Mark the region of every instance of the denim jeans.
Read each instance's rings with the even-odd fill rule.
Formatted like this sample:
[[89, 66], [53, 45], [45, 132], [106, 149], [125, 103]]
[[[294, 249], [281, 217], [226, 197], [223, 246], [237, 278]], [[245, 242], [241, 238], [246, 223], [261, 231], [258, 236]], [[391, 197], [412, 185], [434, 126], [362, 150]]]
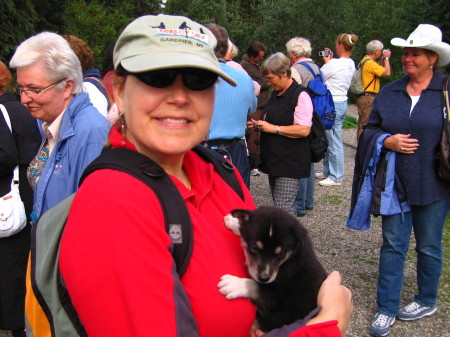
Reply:
[[341, 101], [339, 102], [335, 101], [336, 116], [334, 125], [332, 129], [326, 131], [326, 133], [329, 144], [327, 152], [323, 161], [323, 171], [324, 175], [330, 178], [335, 182], [342, 183], [344, 175], [344, 149], [342, 139], [342, 128], [348, 108], [347, 101]]
[[422, 305], [431, 306], [435, 305], [438, 289], [439, 279], [441, 274], [443, 257], [442, 252], [442, 237], [444, 222], [450, 208], [450, 196], [427, 206], [412, 206], [411, 212], [389, 216], [382, 216], [382, 228], [383, 242], [380, 253], [379, 273], [377, 295], [378, 312], [391, 316], [395, 316], [399, 310], [401, 293], [404, 274], [404, 264], [409, 246], [411, 230], [413, 229], [416, 241], [417, 262], [416, 271], [417, 277], [418, 291], [413, 300]]
[[312, 208], [314, 204], [315, 171], [314, 166], [314, 162], [311, 165], [311, 170], [310, 177], [300, 179], [300, 183], [295, 200], [295, 208], [297, 213], [306, 214], [306, 208]]

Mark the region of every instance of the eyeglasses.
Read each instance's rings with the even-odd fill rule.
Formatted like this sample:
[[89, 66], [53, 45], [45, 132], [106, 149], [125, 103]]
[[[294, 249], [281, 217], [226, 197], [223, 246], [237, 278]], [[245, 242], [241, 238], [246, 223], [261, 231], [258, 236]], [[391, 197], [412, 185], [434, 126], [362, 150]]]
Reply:
[[210, 71], [197, 68], [170, 68], [168, 69], [164, 69], [138, 73], [130, 73], [147, 85], [160, 89], [169, 87], [174, 83], [178, 74], [182, 74], [182, 83], [189, 89], [195, 91], [199, 91], [207, 89], [217, 81], [218, 75]]
[[54, 87], [65, 80], [66, 79], [62, 79], [46, 87], [40, 89], [34, 88], [28, 89], [24, 89], [20, 87], [18, 87], [14, 88], [14, 91], [19, 95], [21, 95], [22, 93], [26, 93], [24, 94], [29, 97], [32, 95], [37, 95], [50, 89]]

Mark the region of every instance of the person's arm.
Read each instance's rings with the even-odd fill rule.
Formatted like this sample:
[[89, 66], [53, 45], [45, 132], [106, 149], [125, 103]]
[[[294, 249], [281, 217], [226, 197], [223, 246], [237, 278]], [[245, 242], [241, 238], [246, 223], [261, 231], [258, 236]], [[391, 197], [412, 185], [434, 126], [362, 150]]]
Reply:
[[383, 68], [384, 66], [384, 70], [381, 76], [386, 77], [390, 76], [391, 74], [391, 70], [390, 61], [391, 53], [390, 49], [388, 49], [383, 51], [382, 58], [380, 64]]
[[334, 270], [324, 281], [319, 291], [317, 303], [321, 310], [317, 315], [305, 322], [301, 320], [287, 326], [272, 331], [265, 334], [261, 331], [252, 331], [251, 336], [256, 337], [264, 336], [265, 337], [339, 337], [345, 334], [353, 309], [352, 298], [351, 291], [341, 284], [341, 277], [339, 273]]
[[313, 104], [310, 97], [304, 90], [299, 96], [297, 105], [294, 112], [294, 125], [281, 126], [273, 124], [263, 120], [251, 120], [248, 124], [249, 129], [255, 129], [262, 132], [272, 133], [291, 138], [298, 138], [307, 137], [311, 131], [313, 107]]

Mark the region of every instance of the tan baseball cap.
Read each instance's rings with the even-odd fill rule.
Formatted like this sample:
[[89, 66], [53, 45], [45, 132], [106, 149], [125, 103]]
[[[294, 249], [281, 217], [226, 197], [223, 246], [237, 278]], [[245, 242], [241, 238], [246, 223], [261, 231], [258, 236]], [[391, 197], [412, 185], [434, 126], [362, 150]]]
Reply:
[[222, 70], [214, 52], [217, 42], [215, 36], [204, 26], [186, 17], [160, 14], [156, 16], [150, 15], [139, 17], [128, 25], [118, 38], [114, 50], [113, 58], [115, 70], [120, 65], [126, 70], [132, 73], [136, 73], [167, 68], [183, 68], [190, 67], [204, 69], [215, 73], [231, 85], [236, 86], [236, 82]]

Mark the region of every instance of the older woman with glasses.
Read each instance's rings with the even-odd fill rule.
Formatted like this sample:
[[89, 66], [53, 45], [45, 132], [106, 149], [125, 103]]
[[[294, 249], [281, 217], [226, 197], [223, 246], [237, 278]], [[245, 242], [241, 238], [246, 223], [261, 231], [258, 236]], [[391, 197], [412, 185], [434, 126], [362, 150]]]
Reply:
[[309, 95], [304, 88], [291, 78], [291, 64], [289, 58], [280, 52], [270, 56], [262, 65], [262, 73], [274, 90], [273, 94], [263, 110], [261, 120], [248, 122], [248, 128], [261, 131], [261, 158], [262, 162], [260, 169], [269, 175], [269, 182], [272, 194], [274, 205], [283, 209], [296, 217], [295, 201], [301, 178], [310, 177], [311, 158], [308, 137], [311, 130], [313, 109], [313, 104]]
[[28, 168], [28, 179], [34, 191], [34, 205], [31, 220], [36, 221], [43, 213], [77, 190], [80, 176], [84, 169], [100, 152], [104, 144], [110, 126], [108, 121], [90, 104], [89, 96], [82, 92], [82, 74], [79, 60], [66, 41], [60, 36], [54, 33], [44, 32], [29, 38], [20, 44], [16, 50], [10, 62], [10, 66], [17, 69], [17, 84], [16, 91], [20, 95], [21, 101], [28, 109], [32, 116], [40, 120], [42, 127], [43, 140], [40, 150]]
[[[70, 299], [87, 335], [91, 337], [110, 336], [136, 337], [145, 336], [248, 336], [255, 317], [255, 307], [246, 300], [228, 300], [219, 293], [217, 285], [221, 276], [228, 273], [246, 277], [245, 259], [238, 237], [224, 227], [223, 217], [236, 208], [253, 209], [255, 205], [248, 190], [239, 175], [235, 176], [243, 193], [243, 199], [229, 186], [213, 166], [192, 149], [206, 137], [213, 114], [216, 81], [224, 81], [235, 86], [235, 81], [222, 71], [214, 53], [216, 38], [207, 28], [185, 17], [159, 15], [140, 17], [128, 25], [119, 37], [114, 52], [114, 63], [117, 75], [114, 85], [115, 98], [120, 114], [119, 123], [112, 128], [109, 137], [111, 148], [108, 153], [133, 152], [160, 167], [174, 186], [174, 196], [179, 195], [184, 199], [192, 224], [194, 241], [192, 253], [186, 271], [182, 277], [177, 274], [172, 254], [173, 242], [165, 228], [165, 217], [155, 192], [143, 182], [127, 173], [107, 169], [97, 170], [85, 179], [74, 199], [61, 243], [60, 268]], [[349, 291], [340, 285], [339, 277], [334, 274], [327, 284], [339, 295], [331, 303], [344, 303], [343, 308], [349, 308]], [[324, 327], [315, 327], [339, 333], [336, 322], [331, 321]], [[344, 309], [342, 322], [344, 326], [348, 311]], [[341, 318], [326, 316], [326, 320]]]

